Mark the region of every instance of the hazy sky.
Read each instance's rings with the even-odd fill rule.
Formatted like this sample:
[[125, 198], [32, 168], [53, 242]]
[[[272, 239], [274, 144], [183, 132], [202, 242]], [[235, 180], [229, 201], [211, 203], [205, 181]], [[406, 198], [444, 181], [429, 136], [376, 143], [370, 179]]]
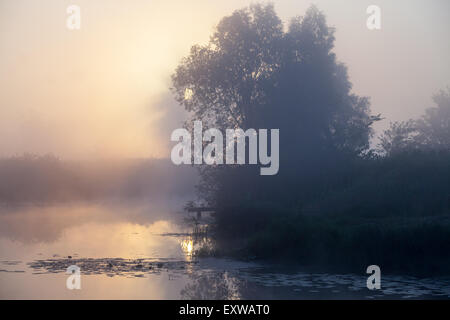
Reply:
[[[95, 156], [102, 157], [118, 156], [131, 157], [169, 157], [169, 133], [178, 126], [183, 116], [181, 107], [176, 106], [169, 93], [170, 76], [182, 57], [188, 54], [191, 44], [206, 43], [220, 18], [248, 5], [252, 1], [234, 0], [221, 1], [205, 0], [94, 0], [0, 0], [0, 157], [27, 152], [42, 154], [50, 152], [66, 158]], [[432, 104], [431, 94], [450, 84], [450, 1], [374, 0], [335, 1], [273, 0], [279, 16], [286, 22], [293, 16], [302, 15], [310, 4], [314, 3], [327, 15], [329, 25], [336, 27], [336, 52], [339, 60], [347, 64], [355, 93], [372, 97], [372, 113], [380, 113], [388, 119], [376, 126], [378, 130], [388, 125], [390, 120], [400, 120], [418, 116]], [[372, 3], [381, 7], [382, 30], [371, 31], [366, 28], [366, 7]], [[71, 31], [66, 28], [67, 8], [71, 3], [81, 7], [81, 29]]]

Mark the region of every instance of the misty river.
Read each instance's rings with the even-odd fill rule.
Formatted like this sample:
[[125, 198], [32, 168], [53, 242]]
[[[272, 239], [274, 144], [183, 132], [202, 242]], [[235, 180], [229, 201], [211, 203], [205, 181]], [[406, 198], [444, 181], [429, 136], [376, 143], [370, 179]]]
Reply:
[[[400, 298], [417, 299], [450, 297], [450, 278], [432, 278], [422, 279], [406, 276], [382, 275], [381, 289], [371, 291], [366, 288], [367, 275], [363, 269], [360, 274], [309, 273], [300, 268], [240, 261], [221, 258], [199, 258], [192, 255], [198, 243], [208, 241], [207, 237], [193, 237], [191, 233], [192, 227], [186, 223], [181, 212], [182, 202], [172, 200], [165, 203], [154, 204], [124, 204], [117, 203], [6, 207], [0, 208], [0, 299], [313, 299], [359, 299]], [[67, 267], [74, 265], [80, 268], [81, 289], [69, 290], [66, 285]]]

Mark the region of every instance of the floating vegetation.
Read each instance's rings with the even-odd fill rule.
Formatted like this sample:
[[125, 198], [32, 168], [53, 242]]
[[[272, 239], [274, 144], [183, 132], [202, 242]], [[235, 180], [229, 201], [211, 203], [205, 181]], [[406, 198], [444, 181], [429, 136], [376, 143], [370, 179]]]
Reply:
[[181, 271], [185, 272], [186, 267], [198, 263], [195, 261], [185, 261], [166, 259], [134, 259], [112, 258], [86, 258], [78, 259], [69, 258], [65, 259], [59, 259], [37, 260], [27, 264], [35, 273], [57, 273], [66, 272], [67, 268], [72, 265], [76, 265], [80, 268], [83, 275], [104, 274], [110, 277], [117, 276], [125, 276], [144, 277], [145, 274], [158, 274], [162, 271]]

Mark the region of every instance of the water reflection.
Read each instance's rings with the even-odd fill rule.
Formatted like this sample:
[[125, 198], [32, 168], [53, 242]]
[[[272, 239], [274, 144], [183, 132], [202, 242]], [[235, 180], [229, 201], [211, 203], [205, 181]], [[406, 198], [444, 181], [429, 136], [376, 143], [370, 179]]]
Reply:
[[188, 260], [191, 260], [200, 256], [208, 256], [213, 251], [214, 247], [212, 240], [206, 236], [200, 236], [194, 233], [190, 234], [181, 241], [180, 245]]
[[182, 299], [195, 300], [236, 300], [241, 299], [240, 288], [241, 284], [239, 279], [232, 276], [226, 271], [222, 272], [207, 271], [205, 272], [193, 273], [189, 275], [190, 281], [181, 291], [180, 294]]
[[[84, 206], [53, 206], [46, 208], [26, 208], [10, 212], [1, 212], [0, 217], [0, 255], [3, 260], [27, 260], [60, 257], [74, 256], [94, 258], [115, 257], [120, 258], [144, 258], [148, 257], [183, 258], [184, 254], [179, 248], [177, 239], [166, 237], [160, 237], [159, 234], [171, 231], [182, 232], [183, 230], [181, 226], [166, 219], [160, 219], [161, 213], [149, 206], [139, 206], [115, 207], [113, 211], [110, 206], [96, 205], [86, 205]], [[170, 212], [166, 215], [170, 218]]]
[[[0, 237], [19, 241], [26, 244], [31, 243], [43, 242], [47, 243], [59, 241], [66, 231], [87, 224], [107, 225], [125, 223], [132, 225], [137, 225], [146, 226], [159, 221], [176, 221], [177, 216], [176, 211], [177, 206], [169, 205], [166, 203], [124, 203], [110, 202], [108, 203], [85, 203], [77, 204], [38, 206], [28, 205], [24, 205], [12, 207], [4, 207], [0, 206]], [[162, 233], [178, 229], [171, 226], [170, 228], [162, 229], [154, 231]]]
[[[277, 267], [215, 258], [204, 258], [213, 248], [206, 226], [199, 223], [186, 227], [180, 215], [170, 213], [168, 209], [160, 211], [153, 206], [97, 205], [82, 206], [25, 208], [0, 213], [0, 299], [7, 299], [110, 299], [275, 299], [294, 299], [317, 298], [333, 299], [420, 298], [450, 298], [450, 278], [419, 279], [411, 277], [383, 275], [381, 291], [370, 291], [365, 287], [366, 279], [365, 274], [313, 274], [297, 270], [281, 271]], [[82, 290], [66, 290], [66, 272], [68, 266], [74, 264], [81, 268]]]

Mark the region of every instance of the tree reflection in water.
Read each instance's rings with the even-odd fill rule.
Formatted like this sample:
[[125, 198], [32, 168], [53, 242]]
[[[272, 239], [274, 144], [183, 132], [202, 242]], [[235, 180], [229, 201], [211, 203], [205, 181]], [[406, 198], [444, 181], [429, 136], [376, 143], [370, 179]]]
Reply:
[[227, 271], [219, 272], [205, 271], [207, 272], [195, 273], [189, 274], [190, 282], [180, 291], [181, 299], [198, 300], [236, 300], [241, 299], [240, 290], [244, 284], [243, 281], [231, 276]]

